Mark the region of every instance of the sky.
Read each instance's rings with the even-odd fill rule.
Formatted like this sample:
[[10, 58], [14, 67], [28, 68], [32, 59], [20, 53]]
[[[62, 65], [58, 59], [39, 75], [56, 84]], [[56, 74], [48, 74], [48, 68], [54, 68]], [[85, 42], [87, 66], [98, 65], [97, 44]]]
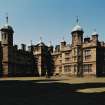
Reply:
[[71, 32], [72, 28], [76, 25], [76, 16], [80, 17], [79, 18], [79, 22], [80, 26], [84, 29], [84, 37], [91, 36], [92, 32], [94, 32], [94, 28], [99, 33], [99, 37], [100, 41], [104, 41], [105, 39], [105, 0], [0, 0], [0, 27], [4, 26], [6, 22], [5, 16], [6, 18], [6, 13], [8, 13], [9, 21], [9, 26], [10, 24], [13, 28], [15, 32], [14, 35], [14, 44], [18, 44], [19, 45], [22, 43], [29, 45], [31, 40], [32, 40], [33, 44], [37, 44], [40, 40], [40, 37], [42, 37], [42, 41], [48, 45], [51, 40], [53, 45], [59, 44], [63, 37], [64, 37], [67, 42], [67, 43], [71, 43]]

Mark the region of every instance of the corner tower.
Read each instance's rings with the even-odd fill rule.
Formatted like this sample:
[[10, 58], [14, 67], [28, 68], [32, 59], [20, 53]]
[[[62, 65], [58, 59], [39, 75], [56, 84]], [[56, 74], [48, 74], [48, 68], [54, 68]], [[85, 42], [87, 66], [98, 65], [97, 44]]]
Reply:
[[71, 33], [72, 35], [72, 44], [73, 46], [80, 45], [83, 43], [83, 34], [84, 32], [82, 28], [79, 24], [78, 20], [78, 16], [76, 21], [77, 23], [78, 24], [74, 27], [73, 28]]
[[14, 33], [13, 29], [8, 23], [8, 16], [6, 16], [6, 24], [0, 29], [1, 33], [1, 40], [2, 52], [3, 56], [2, 61], [2, 76], [6, 77], [10, 75], [11, 75], [11, 70], [10, 72], [12, 65], [11, 64], [11, 60], [10, 62], [12, 55], [11, 57], [13, 45], [13, 33]]
[[6, 24], [0, 29], [1, 33], [1, 37], [2, 45], [13, 46], [13, 35], [14, 31], [12, 27], [8, 24], [8, 16], [6, 16]]
[[83, 51], [82, 47], [83, 41], [83, 34], [84, 32], [82, 28], [78, 23], [78, 16], [76, 21], [77, 23], [78, 24], [74, 27], [73, 28], [71, 33], [72, 37], [72, 52], [73, 58], [72, 59], [73, 65], [72, 63], [73, 67], [74, 75], [81, 76], [83, 76], [83, 66], [82, 68], [83, 64]]

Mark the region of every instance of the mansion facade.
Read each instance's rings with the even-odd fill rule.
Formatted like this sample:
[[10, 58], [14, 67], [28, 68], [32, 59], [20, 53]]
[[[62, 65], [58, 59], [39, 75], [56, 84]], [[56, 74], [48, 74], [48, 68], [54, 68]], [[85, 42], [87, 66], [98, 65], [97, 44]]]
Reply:
[[105, 76], [105, 43], [100, 41], [99, 41], [97, 32], [93, 32], [91, 35], [91, 37], [88, 37], [84, 38], [83, 36], [84, 32], [81, 26], [77, 24], [72, 30], [71, 33], [72, 38], [72, 42], [71, 44], [67, 44], [65, 40], [62, 40], [59, 45], [56, 45], [54, 49], [53, 45], [48, 46], [43, 43], [45, 42], [40, 41], [40, 43], [33, 45], [28, 46], [28, 50], [26, 50], [26, 46], [25, 44], [21, 44], [21, 49], [19, 49], [17, 45], [13, 45], [13, 35], [14, 31], [12, 27], [7, 23], [0, 29], [1, 33], [0, 50], [0, 76], [2, 77], [15, 76], [47, 76], [45, 75], [51, 76], [56, 75], [83, 76], [88, 75], [101, 76]]

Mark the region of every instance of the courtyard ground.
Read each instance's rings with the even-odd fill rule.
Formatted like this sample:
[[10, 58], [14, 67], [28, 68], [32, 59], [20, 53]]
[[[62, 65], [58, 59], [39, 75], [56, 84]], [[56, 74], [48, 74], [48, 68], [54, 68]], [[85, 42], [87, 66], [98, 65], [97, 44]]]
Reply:
[[49, 78], [41, 77], [24, 77], [6, 78], [0, 78], [0, 105], [105, 105], [105, 78], [87, 77], [80, 78], [74, 77], [69, 77], [64, 76], [60, 77], [53, 77]]

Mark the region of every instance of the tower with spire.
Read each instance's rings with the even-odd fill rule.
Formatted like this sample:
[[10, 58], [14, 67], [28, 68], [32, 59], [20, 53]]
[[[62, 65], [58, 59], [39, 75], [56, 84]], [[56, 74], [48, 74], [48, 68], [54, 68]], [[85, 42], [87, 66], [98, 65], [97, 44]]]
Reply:
[[82, 48], [83, 40], [83, 34], [84, 32], [82, 28], [79, 24], [79, 20], [77, 15], [76, 24], [76, 25], [77, 26], [73, 27], [71, 34], [72, 34], [72, 47], [73, 61], [72, 59], [74, 68], [74, 73], [78, 76], [82, 76], [83, 74], [83, 68], [82, 70], [83, 62], [83, 52]]
[[2, 50], [3, 56], [2, 61], [3, 75], [4, 76], [8, 76], [11, 68], [13, 66], [11, 65], [10, 67], [10, 59], [11, 55], [10, 57], [11, 53], [11, 50], [13, 46], [13, 35], [14, 31], [12, 27], [8, 24], [8, 15], [6, 15], [6, 24], [0, 29], [1, 33], [1, 40]]
[[0, 29], [1, 33], [1, 37], [2, 45], [3, 45], [6, 46], [4, 45], [9, 46], [13, 46], [13, 35], [14, 31], [12, 27], [12, 25], [11, 27], [8, 23], [8, 13], [6, 16], [6, 24]]
[[74, 46], [81, 45], [83, 41], [83, 34], [84, 32], [82, 28], [79, 24], [79, 20], [77, 15], [76, 24], [76, 26], [74, 26], [71, 33], [72, 35], [72, 45]]

